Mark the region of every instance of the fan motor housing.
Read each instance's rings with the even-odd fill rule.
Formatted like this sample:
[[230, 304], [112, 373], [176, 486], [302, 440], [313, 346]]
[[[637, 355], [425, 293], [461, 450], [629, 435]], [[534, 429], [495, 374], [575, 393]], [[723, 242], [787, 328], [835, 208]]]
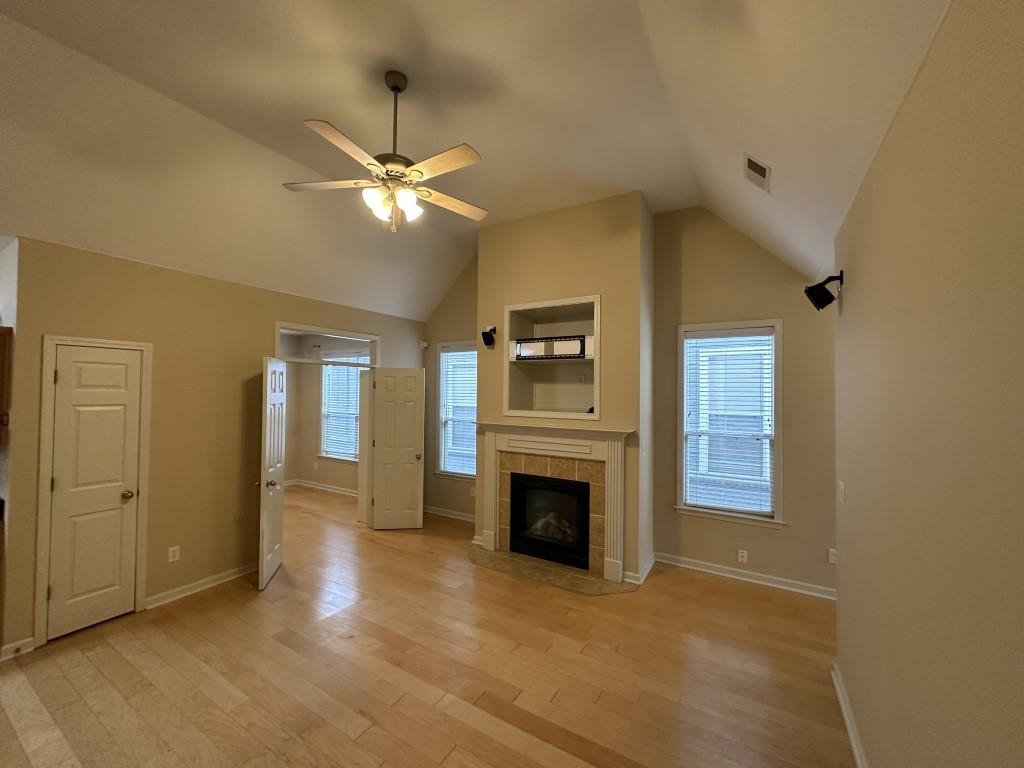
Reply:
[[393, 153], [380, 153], [374, 157], [389, 176], [404, 176], [406, 169], [410, 167], [414, 164], [412, 160], [399, 154]]

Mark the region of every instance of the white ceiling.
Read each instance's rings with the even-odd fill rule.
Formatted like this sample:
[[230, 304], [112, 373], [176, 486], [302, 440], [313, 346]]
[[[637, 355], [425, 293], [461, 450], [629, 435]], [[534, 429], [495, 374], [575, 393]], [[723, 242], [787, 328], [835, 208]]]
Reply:
[[[409, 90], [400, 100], [399, 152], [417, 160], [465, 140], [482, 153], [482, 163], [431, 182], [436, 188], [491, 209], [485, 225], [639, 189], [656, 212], [703, 204], [812, 278], [832, 270], [834, 237], [858, 186], [937, 29], [949, 0], [513, 0], [385, 0], [276, 2], [247, 0], [47, 0], [0, 0], [1, 12], [311, 170], [307, 176], [279, 182], [359, 176], [358, 165], [302, 126], [304, 118], [327, 118], [372, 154], [390, 149], [390, 96], [383, 84], [383, 71], [397, 67], [409, 75]], [[416, 235], [389, 241], [351, 191], [303, 194], [316, 215], [344, 221], [345, 245], [331, 254], [339, 260], [401, 250], [408, 279], [444, 287], [473, 255], [475, 225], [434, 207], [416, 224], [433, 250], [449, 250], [444, 259], [422, 259]], [[744, 151], [773, 167], [772, 194], [765, 194], [741, 177]], [[425, 318], [441, 293], [432, 288], [428, 304], [411, 301], [384, 311]], [[381, 270], [348, 275], [363, 296], [380, 292]], [[278, 279], [276, 288], [309, 295], [307, 287]], [[336, 294], [341, 303], [353, 303], [350, 290]]]

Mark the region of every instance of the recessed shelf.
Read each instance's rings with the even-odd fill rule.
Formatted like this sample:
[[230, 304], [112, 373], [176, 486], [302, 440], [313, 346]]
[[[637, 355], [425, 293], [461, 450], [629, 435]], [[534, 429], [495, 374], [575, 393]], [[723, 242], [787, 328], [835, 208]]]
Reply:
[[504, 361], [504, 415], [546, 418], [599, 419], [599, 296], [589, 296], [554, 301], [506, 306], [506, 324], [510, 350]]

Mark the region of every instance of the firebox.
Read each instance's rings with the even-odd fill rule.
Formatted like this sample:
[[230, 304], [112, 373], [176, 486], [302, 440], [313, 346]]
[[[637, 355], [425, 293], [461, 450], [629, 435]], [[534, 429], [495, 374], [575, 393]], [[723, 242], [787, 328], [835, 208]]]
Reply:
[[511, 551], [583, 569], [589, 569], [589, 533], [590, 485], [586, 482], [539, 476], [512, 472], [510, 478], [510, 502], [509, 547]]

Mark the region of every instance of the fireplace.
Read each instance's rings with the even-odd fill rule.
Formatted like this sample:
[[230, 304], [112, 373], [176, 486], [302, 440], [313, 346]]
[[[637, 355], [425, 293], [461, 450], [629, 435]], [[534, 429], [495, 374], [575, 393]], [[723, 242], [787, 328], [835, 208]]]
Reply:
[[589, 549], [590, 486], [587, 482], [512, 472], [510, 478], [510, 505], [509, 550], [586, 570], [590, 567]]

